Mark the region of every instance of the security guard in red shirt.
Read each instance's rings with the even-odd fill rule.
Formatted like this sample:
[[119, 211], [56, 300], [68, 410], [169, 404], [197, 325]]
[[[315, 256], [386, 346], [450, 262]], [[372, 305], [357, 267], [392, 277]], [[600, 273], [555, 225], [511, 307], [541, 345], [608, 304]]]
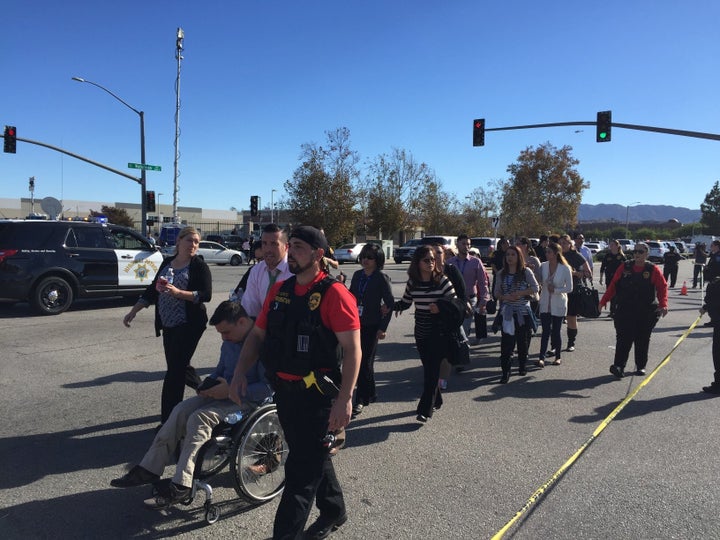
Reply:
[[[289, 242], [288, 265], [294, 276], [271, 287], [253, 330], [246, 340], [237, 365], [230, 391], [230, 398], [240, 404], [246, 388], [245, 374], [260, 355], [266, 368], [266, 374], [274, 389], [278, 414], [289, 448], [285, 469], [285, 488], [275, 517], [273, 539], [294, 539], [301, 538], [314, 498], [321, 515], [304, 533], [304, 538], [324, 538], [346, 522], [347, 517], [343, 494], [329, 456], [326, 436], [346, 426], [350, 421], [352, 409], [352, 393], [355, 386], [361, 358], [360, 325], [356, 300], [346, 287], [329, 277], [323, 266], [323, 258], [328, 250], [327, 240], [319, 230], [308, 226], [299, 226], [292, 231]], [[339, 346], [342, 351], [342, 377], [340, 371]]]

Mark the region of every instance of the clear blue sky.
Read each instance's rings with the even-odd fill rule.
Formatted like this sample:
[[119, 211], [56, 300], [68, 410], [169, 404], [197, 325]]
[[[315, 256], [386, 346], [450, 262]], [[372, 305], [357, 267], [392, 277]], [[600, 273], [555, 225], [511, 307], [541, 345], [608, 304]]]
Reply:
[[[345, 125], [351, 131], [351, 144], [364, 161], [398, 147], [431, 166], [446, 188], [462, 200], [475, 188], [508, 176], [506, 170], [524, 148], [546, 143], [572, 146], [581, 175], [592, 185], [583, 195], [583, 203], [664, 204], [697, 208], [720, 175], [720, 142], [615, 128], [610, 143], [596, 144], [594, 126], [553, 128], [487, 133], [484, 148], [471, 147], [472, 118], [486, 117], [487, 128], [564, 121], [594, 121], [597, 111], [611, 109], [616, 122], [720, 133], [720, 40], [718, 34], [720, 3], [716, 0], [610, 0], [602, 2], [508, 0], [504, 2], [415, 0], [231, 1], [127, 1], [121, 2], [27, 0], [3, 3], [0, 39], [0, 124], [17, 125], [18, 136], [58, 146], [128, 172], [127, 162], [140, 162], [139, 117], [96, 87], [71, 81], [73, 75], [102, 84], [146, 115], [147, 163], [162, 166], [162, 172], [148, 172], [148, 188], [160, 193], [163, 204], [171, 202], [173, 186], [176, 28], [185, 29], [181, 83], [179, 205], [248, 209], [250, 195], [260, 195], [265, 206], [274, 188], [276, 201], [283, 196], [283, 185], [299, 164], [300, 145], [309, 142], [325, 143], [325, 132]], [[140, 201], [138, 184], [45, 148], [20, 142], [16, 155], [0, 154], [0, 198], [28, 197], [28, 176], [36, 177], [36, 198], [124, 201]]]

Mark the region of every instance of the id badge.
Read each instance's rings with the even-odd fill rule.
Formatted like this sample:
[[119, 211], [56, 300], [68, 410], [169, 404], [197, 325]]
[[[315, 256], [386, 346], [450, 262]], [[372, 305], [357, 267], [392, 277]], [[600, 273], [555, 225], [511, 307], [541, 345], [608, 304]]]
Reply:
[[363, 311], [363, 305], [361, 304], [359, 305], [358, 306], [358, 314], [361, 318], [362, 317]]

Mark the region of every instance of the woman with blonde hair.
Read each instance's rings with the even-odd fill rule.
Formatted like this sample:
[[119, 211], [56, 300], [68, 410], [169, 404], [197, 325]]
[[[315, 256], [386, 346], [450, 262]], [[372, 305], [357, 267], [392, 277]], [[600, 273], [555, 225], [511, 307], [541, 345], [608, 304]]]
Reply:
[[161, 424], [167, 420], [174, 406], [183, 400], [185, 382], [194, 387], [200, 382], [190, 362], [208, 321], [205, 304], [211, 300], [212, 292], [212, 277], [209, 267], [197, 254], [200, 238], [199, 232], [193, 227], [185, 227], [179, 233], [176, 244], [175, 254], [163, 261], [154, 279], [122, 321], [127, 328], [140, 310], [155, 303], [155, 327], [157, 336], [162, 335], [167, 369], [163, 383], [161, 405]]

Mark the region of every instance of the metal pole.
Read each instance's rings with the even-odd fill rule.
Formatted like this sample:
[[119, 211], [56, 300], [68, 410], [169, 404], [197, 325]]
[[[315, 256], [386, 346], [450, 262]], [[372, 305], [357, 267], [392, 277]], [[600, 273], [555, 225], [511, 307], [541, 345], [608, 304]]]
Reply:
[[178, 185], [179, 169], [179, 143], [180, 131], [179, 127], [180, 113], [180, 79], [181, 61], [183, 57], [181, 53], [183, 49], [184, 32], [182, 28], [177, 28], [176, 52], [177, 66], [176, 89], [176, 103], [175, 126], [175, 151], [174, 168], [173, 191], [173, 208], [172, 212], [173, 218], [173, 223], [179, 223], [178, 210], [177, 211], [178, 199], [178, 193], [179, 189]]
[[147, 195], [146, 186], [146, 171], [145, 167], [146, 163], [145, 146], [145, 136], [144, 111], [139, 111], [140, 123], [141, 155], [141, 221], [141, 233], [144, 238], [148, 233], [147, 226], [147, 206], [146, 193]]

